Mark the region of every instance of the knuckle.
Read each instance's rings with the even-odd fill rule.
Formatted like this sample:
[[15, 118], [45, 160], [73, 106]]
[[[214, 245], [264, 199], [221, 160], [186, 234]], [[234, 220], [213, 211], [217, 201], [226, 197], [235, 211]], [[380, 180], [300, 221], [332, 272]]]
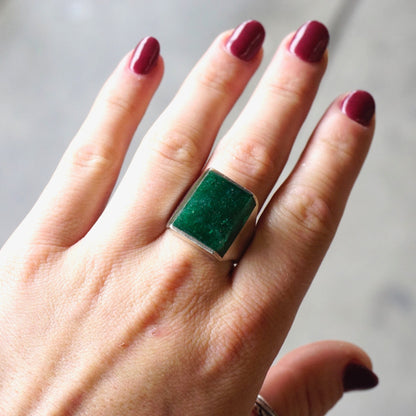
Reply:
[[164, 163], [168, 165], [173, 165], [173, 169], [179, 167], [182, 169], [192, 168], [199, 155], [199, 150], [195, 139], [198, 135], [198, 132], [193, 132], [188, 125], [185, 133], [178, 125], [175, 129], [159, 135], [159, 140], [155, 141], [155, 145], [154, 149], [158, 155], [162, 157]]
[[119, 94], [113, 93], [109, 93], [104, 100], [104, 107], [106, 107], [110, 114], [116, 114], [124, 116], [131, 117], [137, 114], [138, 110], [138, 101], [132, 100]]
[[353, 138], [340, 131], [336, 131], [336, 134], [330, 137], [327, 135], [321, 135], [320, 140], [326, 153], [331, 156], [332, 159], [337, 159], [339, 168], [343, 167], [345, 163], [349, 163], [357, 159], [357, 154], [355, 146], [356, 142]]
[[215, 66], [215, 68], [211, 68], [207, 69], [200, 74], [198, 78], [198, 82], [202, 87], [207, 89], [212, 92], [217, 93], [220, 97], [228, 97], [234, 95], [236, 87], [235, 77], [232, 69], [226, 66]]
[[115, 151], [109, 146], [90, 144], [86, 144], [79, 147], [72, 153], [71, 163], [75, 168], [94, 173], [99, 173], [107, 171], [114, 165], [114, 157]]
[[268, 150], [267, 146], [261, 143], [257, 140], [250, 140], [239, 144], [234, 148], [232, 156], [232, 166], [235, 171], [237, 171], [238, 175], [242, 175], [249, 188], [252, 187], [256, 188], [259, 183], [263, 183], [270, 179], [270, 174], [273, 170], [276, 162], [272, 156], [271, 152]]
[[337, 224], [335, 213], [325, 198], [316, 190], [311, 187], [303, 186], [296, 186], [288, 192], [281, 207], [285, 221], [287, 222], [291, 232], [304, 242], [309, 243], [313, 245], [320, 241], [327, 241], [332, 237], [335, 232]]
[[194, 270], [194, 264], [190, 256], [185, 255], [183, 256], [179, 256], [171, 257], [169, 262], [166, 262], [165, 269], [167, 278], [165, 278], [165, 283], [169, 286], [171, 285], [176, 286], [178, 282], [182, 282], [188, 279], [193, 274]]
[[310, 84], [306, 85], [298, 80], [297, 78], [289, 77], [282, 77], [282, 76], [277, 79], [269, 82], [268, 89], [269, 93], [276, 96], [292, 102], [299, 103], [303, 102], [305, 98], [308, 94], [310, 90]]

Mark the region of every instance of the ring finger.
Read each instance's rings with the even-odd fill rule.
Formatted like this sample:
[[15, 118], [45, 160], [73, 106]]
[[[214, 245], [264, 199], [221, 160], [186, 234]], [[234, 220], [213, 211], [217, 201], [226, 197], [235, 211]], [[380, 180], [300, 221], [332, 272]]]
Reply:
[[[164, 231], [168, 217], [174, 207], [198, 175], [206, 160], [221, 124], [261, 61], [261, 48], [264, 37], [264, 30], [260, 23], [253, 21], [248, 21], [239, 26], [232, 35], [228, 32], [220, 35], [192, 71], [173, 100], [144, 138], [120, 186], [103, 215], [95, 227], [96, 233], [91, 233], [92, 237], [96, 234], [101, 239], [107, 232], [108, 238], [130, 248], [145, 245], [157, 238]], [[123, 236], [118, 238], [113, 233]]]
[[[311, 21], [302, 26], [296, 33], [289, 36], [283, 41], [270, 65], [244, 110], [234, 125], [215, 150], [208, 164], [208, 168], [214, 168], [256, 195], [260, 206], [265, 201], [285, 164], [295, 138], [310, 108], [326, 66], [326, 49], [329, 37], [326, 27], [319, 22]], [[227, 185], [220, 185], [225, 182], [211, 174], [201, 185], [197, 194], [183, 210], [183, 214], [175, 215], [172, 227], [180, 233], [184, 234], [214, 254], [224, 259], [235, 259], [239, 258], [249, 235], [250, 227], [246, 227], [247, 232], [240, 233], [237, 242], [233, 245], [233, 240], [241, 228], [240, 218], [244, 222], [254, 204], [253, 200], [238, 199], [241, 191]], [[214, 202], [209, 204], [208, 199]]]

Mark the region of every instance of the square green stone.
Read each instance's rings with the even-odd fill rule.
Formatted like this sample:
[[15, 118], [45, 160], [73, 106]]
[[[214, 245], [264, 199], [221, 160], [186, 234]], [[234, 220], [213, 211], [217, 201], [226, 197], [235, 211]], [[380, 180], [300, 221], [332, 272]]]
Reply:
[[223, 257], [249, 218], [256, 206], [256, 201], [252, 193], [237, 184], [214, 170], [210, 169], [205, 172], [186, 197], [173, 216], [169, 225], [200, 245], [210, 252], [214, 252]]

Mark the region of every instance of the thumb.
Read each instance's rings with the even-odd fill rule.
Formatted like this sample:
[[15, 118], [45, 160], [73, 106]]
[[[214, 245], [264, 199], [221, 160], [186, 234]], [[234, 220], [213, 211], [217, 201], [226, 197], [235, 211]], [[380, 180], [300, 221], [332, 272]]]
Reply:
[[319, 416], [323, 415], [336, 404], [346, 391], [369, 389], [375, 387], [378, 383], [378, 377], [371, 371], [372, 365], [370, 360], [363, 350], [352, 344], [338, 341], [324, 341], [308, 345], [297, 349], [282, 358], [278, 363], [269, 370], [264, 383], [261, 389], [260, 394], [266, 401], [278, 416]]

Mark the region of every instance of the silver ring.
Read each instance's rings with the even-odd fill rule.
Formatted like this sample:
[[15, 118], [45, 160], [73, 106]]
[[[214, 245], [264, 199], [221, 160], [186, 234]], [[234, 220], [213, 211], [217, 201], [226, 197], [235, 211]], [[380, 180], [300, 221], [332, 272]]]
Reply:
[[218, 260], [236, 260], [240, 258], [251, 238], [254, 231], [258, 208], [258, 201], [254, 194], [214, 169], [207, 169], [195, 183], [179, 205], [168, 222], [167, 227], [189, 242], [198, 247]]
[[258, 395], [252, 412], [252, 416], [278, 416], [264, 398], [260, 395]]

